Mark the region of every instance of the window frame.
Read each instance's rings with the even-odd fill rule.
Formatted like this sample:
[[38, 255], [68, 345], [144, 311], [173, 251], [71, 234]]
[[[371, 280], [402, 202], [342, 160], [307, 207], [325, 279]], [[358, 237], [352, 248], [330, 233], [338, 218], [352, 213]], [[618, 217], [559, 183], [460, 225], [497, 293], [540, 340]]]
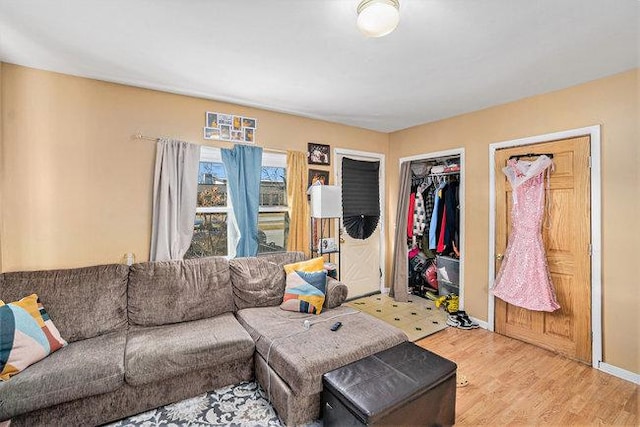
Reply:
[[[233, 239], [229, 237], [236, 235], [235, 224], [235, 219], [228, 187], [227, 188], [227, 206], [203, 207], [196, 206], [196, 214], [205, 213], [223, 213], [227, 215], [227, 255], [224, 256], [229, 259], [234, 258], [236, 254], [236, 248], [232, 245]], [[286, 173], [286, 154], [282, 153], [268, 152], [263, 150], [261, 167], [279, 167], [284, 168]], [[202, 146], [200, 156], [199, 162], [223, 163], [222, 160], [220, 148], [207, 146]], [[289, 209], [287, 205], [280, 206], [259, 206], [259, 213], [288, 213]]]

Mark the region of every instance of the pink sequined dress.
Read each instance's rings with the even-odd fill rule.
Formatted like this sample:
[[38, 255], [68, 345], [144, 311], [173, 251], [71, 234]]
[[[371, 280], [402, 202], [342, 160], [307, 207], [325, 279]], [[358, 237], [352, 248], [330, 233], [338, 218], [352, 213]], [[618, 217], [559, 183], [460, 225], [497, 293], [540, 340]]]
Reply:
[[512, 226], [505, 255], [493, 289], [493, 294], [508, 303], [531, 310], [551, 312], [560, 308], [550, 277], [542, 238], [541, 229], [545, 213], [545, 179], [553, 165], [552, 160], [547, 156], [541, 155], [535, 161], [509, 160], [503, 171], [507, 177], [513, 189], [513, 205], [511, 213]]

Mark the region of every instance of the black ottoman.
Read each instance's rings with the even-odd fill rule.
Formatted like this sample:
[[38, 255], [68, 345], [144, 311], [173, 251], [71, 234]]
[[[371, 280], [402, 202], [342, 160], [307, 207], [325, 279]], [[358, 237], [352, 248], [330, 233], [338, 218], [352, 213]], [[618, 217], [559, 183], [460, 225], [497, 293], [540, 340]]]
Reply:
[[409, 425], [438, 426], [451, 425], [455, 423], [456, 375], [457, 364], [411, 343], [407, 342], [332, 371], [323, 375], [322, 407], [324, 426], [351, 426], [374, 425], [402, 426]]

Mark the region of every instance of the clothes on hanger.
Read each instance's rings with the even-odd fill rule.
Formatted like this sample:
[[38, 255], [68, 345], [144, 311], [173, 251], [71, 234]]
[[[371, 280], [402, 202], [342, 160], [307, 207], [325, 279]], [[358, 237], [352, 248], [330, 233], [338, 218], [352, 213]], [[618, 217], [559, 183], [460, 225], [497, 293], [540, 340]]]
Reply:
[[[428, 282], [426, 271], [435, 261], [436, 255], [446, 254], [456, 257], [460, 255], [457, 250], [459, 230], [459, 216], [458, 175], [460, 168], [457, 163], [450, 163], [437, 166], [422, 167], [418, 172], [426, 174], [422, 176], [413, 176], [411, 180], [411, 192], [408, 205], [407, 220], [407, 242], [409, 250], [409, 285], [413, 294], [423, 295], [426, 290], [434, 291], [434, 286]], [[437, 294], [437, 281], [435, 281], [435, 291]]]
[[545, 214], [545, 179], [548, 185], [553, 163], [548, 155], [541, 155], [534, 161], [509, 159], [503, 171], [510, 183], [513, 190], [512, 196], [513, 200], [511, 211], [512, 225], [505, 254], [492, 291], [495, 296], [510, 304], [531, 310], [552, 312], [560, 308], [550, 275], [542, 237], [542, 226]]

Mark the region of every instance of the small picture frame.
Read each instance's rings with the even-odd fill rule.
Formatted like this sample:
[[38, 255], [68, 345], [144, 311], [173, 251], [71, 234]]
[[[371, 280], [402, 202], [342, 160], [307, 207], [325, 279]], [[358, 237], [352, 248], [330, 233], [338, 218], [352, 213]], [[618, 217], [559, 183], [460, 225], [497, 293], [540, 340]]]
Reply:
[[239, 130], [231, 130], [231, 141], [236, 142], [243, 142], [244, 140], [244, 138], [243, 131]]
[[220, 140], [221, 137], [219, 128], [205, 127], [204, 128], [204, 139], [211, 140]]
[[244, 128], [244, 142], [250, 143], [254, 143], [255, 141], [255, 129], [253, 128]]
[[308, 145], [308, 150], [307, 154], [308, 160], [308, 164], [320, 165], [324, 165], [326, 166], [330, 165], [330, 146], [323, 144], [313, 143], [309, 142]]
[[218, 113], [217, 116], [219, 126], [222, 128], [222, 126], [226, 126], [230, 128], [233, 124], [233, 116], [228, 114], [222, 114]]
[[247, 117], [243, 117], [242, 120], [242, 127], [247, 128], [251, 128], [255, 129], [257, 127], [256, 124], [256, 119]]
[[209, 128], [217, 128], [218, 126], [218, 117], [217, 113], [213, 112], [206, 112], [206, 121], [205, 126]]
[[223, 140], [227, 140], [227, 141], [231, 140], [231, 126], [227, 125], [221, 125], [220, 128], [220, 138]]
[[309, 169], [308, 176], [308, 187], [312, 186], [318, 182], [322, 185], [329, 185], [329, 171], [312, 169]]
[[242, 129], [242, 117], [240, 116], [233, 116], [233, 130], [237, 131], [241, 131]]

